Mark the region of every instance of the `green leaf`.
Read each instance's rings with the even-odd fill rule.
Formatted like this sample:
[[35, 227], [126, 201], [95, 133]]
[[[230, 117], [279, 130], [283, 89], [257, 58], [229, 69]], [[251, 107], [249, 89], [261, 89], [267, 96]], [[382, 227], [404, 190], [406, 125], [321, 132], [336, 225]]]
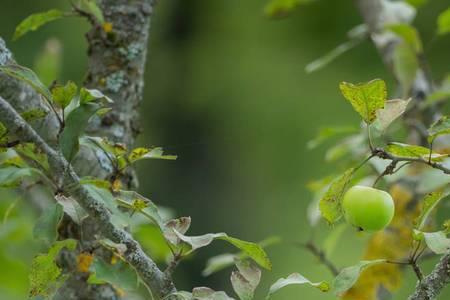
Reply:
[[384, 108], [385, 103], [387, 95], [387, 91], [385, 81], [378, 79], [376, 79], [366, 83], [355, 84], [344, 82], [340, 83], [340, 88], [341, 92], [345, 98], [349, 101], [355, 110], [360, 114], [364, 121], [368, 124], [372, 123], [376, 118], [376, 110]]
[[359, 277], [362, 272], [367, 268], [379, 264], [387, 262], [385, 259], [377, 259], [379, 260], [363, 261], [360, 262], [356, 265], [345, 268], [336, 276], [333, 282], [333, 287], [336, 295], [339, 296], [348, 290], [355, 284]]
[[418, 31], [412, 26], [408, 24], [404, 23], [400, 23], [396, 24], [388, 24], [387, 29], [391, 31], [403, 39], [403, 41], [407, 43], [417, 54], [419, 54], [423, 52], [423, 46]]
[[404, 41], [398, 43], [394, 49], [393, 58], [393, 71], [397, 79], [400, 83], [402, 90], [402, 95], [407, 96], [411, 89], [416, 76], [416, 73], [419, 67], [419, 62], [416, 54], [413, 48]]
[[427, 245], [430, 250], [437, 254], [445, 254], [449, 252], [450, 250], [450, 239], [447, 238], [446, 233], [445, 231], [431, 232], [423, 232], [416, 230], [414, 230], [414, 235], [417, 239], [421, 240], [425, 240], [425, 241]]
[[111, 184], [109, 181], [101, 179], [94, 177], [89, 176], [85, 176], [80, 179], [80, 183], [83, 184], [88, 184], [93, 185], [99, 188], [102, 188], [108, 190], [111, 188]]
[[105, 95], [100, 91], [96, 89], [92, 89], [82, 88], [80, 90], [80, 104], [85, 104], [94, 101], [104, 101], [107, 103], [113, 103], [112, 99]]
[[0, 138], [3, 138], [8, 132], [8, 131], [4, 124], [0, 122]]
[[438, 205], [440, 201], [444, 196], [443, 192], [441, 191], [438, 191], [427, 194], [421, 202], [422, 204], [420, 215], [416, 218], [414, 222], [415, 224], [415, 228], [419, 230], [422, 230], [426, 224], [427, 219], [433, 209]]
[[[431, 151], [427, 148], [421, 146], [398, 143], [393, 142], [388, 144], [385, 148], [385, 152], [386, 151], [391, 154], [400, 158], [413, 159], [428, 159]], [[448, 155], [443, 155], [433, 152], [431, 156], [432, 161], [439, 161]]]
[[46, 12], [39, 13], [33, 14], [29, 16], [20, 23], [16, 28], [13, 38], [13, 40], [16, 40], [24, 35], [30, 31], [35, 31], [42, 26], [52, 21], [62, 18], [64, 14], [61, 10], [53, 9]]
[[[264, 14], [269, 17], [284, 17], [291, 13], [295, 8], [301, 4], [302, 0], [270, 0], [266, 5], [264, 9]], [[304, 2], [310, 2], [308, 1], [303, 1]]]
[[410, 99], [406, 100], [396, 99], [393, 100], [389, 100], [385, 102], [385, 107], [382, 109], [376, 111], [377, 119], [375, 123], [375, 127], [381, 131], [385, 131], [393, 121], [394, 121], [404, 113], [408, 104], [412, 100]]
[[15, 65], [6, 65], [0, 66], [0, 71], [5, 73], [12, 77], [25, 82], [35, 89], [39, 93], [43, 96], [50, 101], [52, 100], [52, 96], [50, 92], [47, 87], [43, 84], [37, 76], [32, 70], [22, 66], [13, 64]]
[[330, 186], [325, 194], [321, 199], [319, 203], [319, 208], [322, 215], [328, 222], [330, 224], [332, 224], [339, 220], [343, 215], [341, 207], [341, 202], [346, 190], [349, 183], [352, 177], [354, 170], [353, 168], [350, 168], [342, 175], [331, 183]]
[[307, 284], [313, 287], [317, 288], [323, 292], [325, 292], [329, 291], [330, 287], [330, 286], [327, 282], [323, 281], [319, 282], [312, 282], [300, 274], [298, 273], [292, 273], [286, 278], [281, 278], [278, 280], [270, 287], [268, 295], [267, 294], [266, 299], [269, 299], [274, 293], [283, 288], [289, 285], [300, 285]]
[[443, 35], [449, 33], [450, 33], [450, 7], [449, 7], [438, 16], [438, 33], [439, 35]]
[[47, 155], [42, 152], [35, 144], [31, 143], [20, 143], [14, 147], [14, 150], [22, 157], [24, 157], [32, 161], [36, 164], [42, 168], [47, 171], [49, 171], [49, 166], [48, 159]]
[[58, 254], [62, 248], [66, 248], [69, 250], [75, 249], [77, 241], [72, 239], [69, 239], [55, 242], [49, 250], [47, 254], [42, 254], [38, 255], [33, 259], [29, 276], [30, 282], [30, 296], [38, 296], [49, 297], [60, 287], [65, 280], [65, 276], [61, 276], [61, 270], [57, 265], [55, 261]]
[[435, 138], [441, 135], [445, 135], [450, 134], [450, 118], [446, 116], [444, 116], [432, 124], [430, 128], [428, 130], [429, 138], [428, 136], [428, 140], [431, 144], [433, 142]]
[[234, 290], [241, 300], [252, 300], [254, 296], [254, 292], [256, 288], [259, 284], [261, 277], [261, 270], [249, 261], [247, 260], [240, 260], [236, 262], [237, 271], [232, 272], [231, 278], [231, 282]]
[[312, 73], [319, 70], [323, 68], [332, 62], [337, 58], [355, 47], [360, 44], [363, 40], [364, 39], [352, 39], [341, 44], [323, 56], [315, 60], [308, 64], [305, 68], [306, 73]]
[[203, 247], [207, 246], [213, 241], [218, 239], [223, 240], [228, 242], [237, 248], [243, 251], [247, 256], [251, 258], [262, 267], [269, 270], [271, 269], [272, 265], [266, 253], [260, 245], [254, 243], [241, 240], [229, 236], [225, 233], [217, 233], [213, 234], [211, 233], [200, 236], [186, 236], [174, 230], [174, 231], [181, 240], [191, 246], [191, 252]]
[[66, 108], [75, 96], [76, 96], [78, 88], [76, 84], [72, 81], [68, 81], [65, 86], [58, 85], [52, 89], [52, 93], [54, 102], [58, 104], [62, 109]]
[[47, 116], [48, 112], [42, 109], [36, 108], [37, 109], [32, 109], [24, 112], [20, 114], [25, 121], [30, 122], [44, 118]]
[[313, 149], [317, 147], [323, 143], [331, 138], [338, 136], [345, 135], [358, 132], [359, 131], [355, 128], [350, 126], [338, 126], [334, 127], [329, 127], [321, 128], [315, 138], [309, 141], [308, 141], [307, 145], [308, 149]]
[[33, 234], [34, 238], [40, 240], [44, 242], [48, 245], [52, 245], [56, 240], [58, 236], [57, 230], [61, 220], [64, 214], [62, 205], [55, 203], [45, 209], [42, 214], [37, 221], [35, 225], [33, 230]]
[[87, 12], [93, 15], [97, 19], [99, 23], [103, 24], [105, 21], [104, 22], [104, 17], [102, 11], [98, 6], [96, 2], [96, 0], [81, 0], [80, 4], [82, 9]]
[[135, 271], [131, 266], [124, 262], [120, 260], [117, 263], [113, 264], [106, 263], [105, 261], [96, 258], [90, 268], [92, 273], [88, 279], [88, 283], [93, 284], [102, 284], [107, 283], [111, 284], [116, 287], [129, 291], [133, 291], [137, 289], [138, 285], [138, 277]]
[[99, 104], [91, 103], [86, 103], [78, 107], [70, 113], [66, 120], [64, 129], [60, 137], [59, 144], [62, 152], [65, 158], [70, 162], [75, 156], [79, 149], [79, 137], [84, 131], [87, 125], [89, 120], [100, 108]]
[[36, 169], [30, 168], [20, 168], [11, 166], [11, 167], [0, 168], [0, 187], [17, 187], [21, 182], [21, 181], [27, 177], [37, 177], [37, 175], [41, 175], [40, 171]]
[[[233, 265], [236, 260], [243, 260], [249, 257], [242, 251], [234, 254], [228, 253], [222, 254], [209, 258], [207, 262], [206, 261], [206, 266], [202, 273], [205, 277], [222, 270]], [[265, 248], [278, 243], [282, 240], [278, 237], [274, 236], [265, 239], [258, 243], [262, 248]]]

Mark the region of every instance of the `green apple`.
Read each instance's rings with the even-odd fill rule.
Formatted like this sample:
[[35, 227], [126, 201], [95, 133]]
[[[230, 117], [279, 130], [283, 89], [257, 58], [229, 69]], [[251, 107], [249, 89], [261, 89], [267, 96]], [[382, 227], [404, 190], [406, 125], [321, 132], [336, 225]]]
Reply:
[[343, 209], [346, 220], [351, 224], [365, 231], [376, 231], [385, 228], [391, 221], [394, 215], [395, 208], [394, 206], [394, 202], [390, 194], [384, 191], [370, 187], [357, 185], [352, 187], [345, 193], [342, 204]]

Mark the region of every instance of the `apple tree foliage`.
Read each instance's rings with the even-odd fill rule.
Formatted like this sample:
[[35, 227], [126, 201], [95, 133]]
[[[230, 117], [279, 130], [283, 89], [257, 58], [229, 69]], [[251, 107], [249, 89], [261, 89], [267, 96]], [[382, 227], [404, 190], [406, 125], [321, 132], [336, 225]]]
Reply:
[[[330, 270], [334, 277], [334, 281], [310, 280], [303, 275], [309, 270], [297, 270], [273, 283], [264, 293], [268, 300], [281, 289], [293, 285], [304, 285], [347, 299], [375, 299], [380, 288], [392, 293], [401, 286], [401, 272], [413, 271], [421, 282], [428, 282], [420, 267], [420, 259], [426, 256], [448, 255], [450, 250], [450, 222], [448, 214], [438, 212], [449, 192], [450, 172], [449, 146], [450, 120], [444, 113], [446, 101], [450, 96], [450, 78], [445, 78], [420, 102], [412, 92], [417, 72], [422, 67], [424, 51], [418, 31], [408, 22], [389, 23], [381, 31], [398, 39], [392, 58], [392, 70], [400, 87], [395, 91], [389, 91], [384, 80], [376, 79], [360, 83], [342, 82], [336, 89], [336, 101], [346, 101], [361, 118], [361, 123], [342, 127], [323, 128], [307, 146], [312, 149], [335, 140], [326, 153], [326, 162], [339, 162], [343, 170], [312, 182], [308, 186], [314, 196], [307, 214], [312, 231], [323, 220], [330, 225], [330, 233], [321, 246], [313, 238], [303, 245], [320, 259]], [[118, 237], [116, 241], [98, 234], [98, 243], [111, 254], [109, 260], [87, 253], [77, 254], [77, 272], [86, 274], [90, 285], [110, 284], [123, 296], [144, 287], [156, 299], [202, 299], [206, 300], [233, 299], [227, 293], [197, 286], [190, 291], [171, 290], [164, 295], [150, 286], [144, 272], [156, 270], [139, 270], [139, 264], [133, 265], [133, 257], [144, 255], [143, 261], [153, 260], [166, 265], [166, 279], [171, 281], [171, 275], [179, 262], [212, 243], [228, 243], [236, 248], [236, 252], [220, 254], [208, 260], [203, 274], [207, 276], [231, 267], [230, 283], [237, 299], [253, 300], [264, 270], [271, 270], [272, 264], [264, 248], [280, 241], [275, 237], [256, 243], [245, 241], [224, 233], [187, 234], [192, 220], [188, 217], [177, 217], [143, 195], [123, 188], [120, 180], [134, 164], [145, 159], [176, 160], [176, 155], [166, 155], [160, 147], [142, 147], [129, 149], [123, 144], [112, 142], [101, 136], [89, 136], [85, 129], [100, 115], [108, 114], [113, 100], [99, 90], [78, 86], [71, 81], [49, 85], [32, 70], [23, 66], [13, 64], [0, 66], [0, 72], [27, 84], [37, 92], [48, 107], [48, 111], [32, 109], [16, 117], [22, 125], [44, 118], [48, 114], [55, 114], [59, 128], [57, 144], [49, 148], [25, 125], [17, 127], [8, 119], [0, 119], [0, 187], [17, 190], [32, 185], [44, 185], [54, 197], [34, 226], [33, 234], [44, 250], [33, 259], [30, 272], [29, 299], [51, 299], [67, 279], [67, 275], [57, 262], [59, 256], [73, 251], [82, 240], [60, 239], [58, 229], [66, 216], [78, 225], [98, 210], [107, 212], [107, 218], [100, 214], [102, 226], [110, 228], [112, 232], [129, 233], [132, 237]], [[388, 228], [371, 234], [363, 259], [343, 268], [335, 266], [328, 256], [346, 229], [342, 201], [347, 189], [356, 184], [372, 186], [388, 191], [395, 201], [395, 216]], [[14, 40], [50, 22], [70, 16], [84, 16], [100, 24], [106, 33], [114, 30], [113, 24], [106, 23], [101, 10], [93, 0], [81, 0], [75, 10], [66, 12], [54, 9], [31, 15], [18, 25], [14, 36]], [[72, 183], [77, 188], [63, 186], [54, 176], [58, 164], [64, 166], [61, 177], [71, 172], [71, 164], [83, 147], [101, 151], [113, 166], [108, 179], [89, 176], [78, 178], [74, 175]], [[350, 29], [347, 41], [324, 56], [306, 66], [306, 72], [318, 71], [346, 52], [367, 40], [372, 34], [366, 24]], [[301, 5], [312, 3], [316, 0], [270, 0], [264, 10], [268, 17], [284, 17]], [[135, 246], [133, 238], [143, 234], [151, 236], [152, 241], [148, 247], [150, 258], [123, 243], [117, 242], [120, 238]], [[440, 37], [450, 33], [450, 7], [436, 18], [436, 35]], [[396, 2], [414, 13], [427, 1], [409, 0]], [[32, 138], [25, 141], [16, 128], [26, 128]], [[429, 114], [430, 109], [434, 114], [428, 123], [418, 116]], [[8, 224], [8, 216], [14, 208], [12, 204], [4, 217], [4, 224]], [[83, 198], [89, 198], [97, 207], [88, 206]], [[143, 229], [141, 224], [152, 225]], [[396, 247], [385, 247], [387, 243]]]

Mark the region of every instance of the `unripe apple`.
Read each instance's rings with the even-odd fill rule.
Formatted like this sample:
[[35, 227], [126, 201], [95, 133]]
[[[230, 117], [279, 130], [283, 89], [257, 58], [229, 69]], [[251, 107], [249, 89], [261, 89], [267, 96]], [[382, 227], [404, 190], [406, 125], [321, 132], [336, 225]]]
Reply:
[[344, 196], [342, 204], [343, 209], [346, 220], [351, 224], [365, 231], [376, 231], [385, 228], [391, 221], [394, 215], [395, 208], [393, 199], [387, 192], [370, 187], [356, 185], [349, 189]]

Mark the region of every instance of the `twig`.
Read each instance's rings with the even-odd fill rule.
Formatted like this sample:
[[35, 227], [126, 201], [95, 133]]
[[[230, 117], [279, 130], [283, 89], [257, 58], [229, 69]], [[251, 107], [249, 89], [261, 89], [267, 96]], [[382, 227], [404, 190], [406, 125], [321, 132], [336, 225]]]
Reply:
[[328, 268], [331, 273], [335, 276], [337, 276], [340, 272], [338, 268], [326, 257], [326, 255], [323, 250], [316, 246], [314, 242], [310, 241], [308, 242], [300, 245], [316, 256], [323, 265]]
[[437, 163], [438, 162], [429, 161], [427, 157], [426, 159], [419, 157], [416, 158], [412, 157], [402, 157], [396, 156], [388, 152], [381, 148], [375, 148], [373, 152], [372, 153], [373, 155], [383, 159], [388, 159], [394, 161], [394, 160], [398, 162], [414, 162], [428, 165], [433, 168], [440, 170], [444, 173], [446, 174], [450, 174], [450, 169], [441, 164]]
[[393, 174], [395, 169], [398, 162], [398, 160], [392, 160], [391, 162], [385, 169], [376, 179], [373, 184], [373, 187], [376, 187], [377, 184], [380, 179], [387, 175], [389, 175]]
[[426, 276], [417, 284], [415, 292], [407, 300], [430, 300], [435, 299], [439, 295], [441, 291], [446, 285], [450, 283], [450, 253], [448, 253], [443, 256], [430, 274]]

